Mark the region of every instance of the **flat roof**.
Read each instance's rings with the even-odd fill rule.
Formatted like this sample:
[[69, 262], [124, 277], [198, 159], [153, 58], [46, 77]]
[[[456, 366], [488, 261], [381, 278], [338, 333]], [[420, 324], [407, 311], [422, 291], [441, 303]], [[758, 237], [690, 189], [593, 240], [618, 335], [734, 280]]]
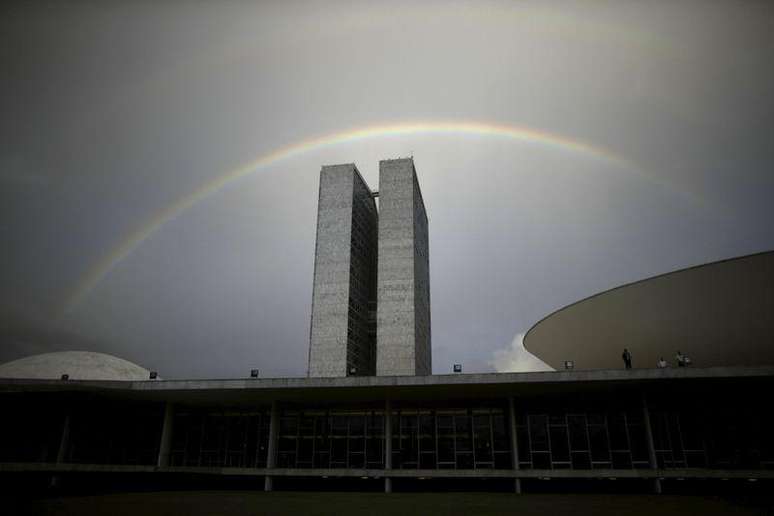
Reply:
[[13, 393], [36, 392], [83, 392], [102, 393], [112, 397], [197, 404], [201, 403], [222, 405], [263, 404], [273, 401], [296, 403], [331, 403], [364, 402], [386, 399], [413, 401], [442, 399], [491, 398], [540, 394], [606, 391], [616, 387], [636, 387], [643, 384], [663, 384], [667, 386], [676, 382], [688, 382], [699, 387], [724, 381], [774, 382], [774, 366], [726, 367], [693, 368], [581, 370], [519, 373], [462, 374], [419, 376], [382, 376], [327, 378], [282, 378], [127, 381], [0, 379], [0, 392]]

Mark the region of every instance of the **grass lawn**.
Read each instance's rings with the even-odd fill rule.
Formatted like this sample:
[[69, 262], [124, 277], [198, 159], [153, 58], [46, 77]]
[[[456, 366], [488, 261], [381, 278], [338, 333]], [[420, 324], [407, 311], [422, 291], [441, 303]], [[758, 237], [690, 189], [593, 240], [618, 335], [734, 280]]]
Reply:
[[65, 497], [34, 500], [4, 506], [11, 511], [2, 514], [83, 516], [102, 515], [116, 516], [183, 515], [197, 516], [212, 515], [364, 515], [368, 516], [391, 515], [495, 515], [544, 516], [590, 514], [599, 515], [638, 515], [659, 516], [682, 515], [735, 515], [762, 514], [761, 509], [741, 506], [720, 498], [705, 496], [566, 494], [536, 494], [518, 495], [503, 493], [395, 493], [391, 494], [350, 492], [278, 492], [266, 493], [258, 491], [166, 491]]

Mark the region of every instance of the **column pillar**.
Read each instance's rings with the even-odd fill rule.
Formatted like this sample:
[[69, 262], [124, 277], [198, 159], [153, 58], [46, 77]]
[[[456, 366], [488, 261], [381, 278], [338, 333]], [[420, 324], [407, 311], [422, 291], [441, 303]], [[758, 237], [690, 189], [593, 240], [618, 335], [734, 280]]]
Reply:
[[[279, 411], [277, 402], [273, 401], [271, 406], [269, 432], [268, 448], [267, 453], [267, 469], [272, 469], [276, 467], [277, 445], [279, 425]], [[273, 491], [273, 478], [268, 471], [265, 477], [264, 491]]]
[[69, 413], [64, 416], [63, 428], [56, 460], [57, 463], [63, 463], [66, 459], [69, 446], [70, 436], [71, 415]]
[[[512, 459], [512, 468], [515, 470], [519, 470], [519, 458], [516, 421], [515, 405], [515, 401], [513, 397], [508, 397], [508, 417], [511, 443]], [[520, 478], [514, 478], [514, 490], [516, 494], [522, 494], [521, 480]]]
[[392, 430], [391, 407], [391, 402], [388, 398], [385, 403], [385, 410], [384, 414], [385, 422], [385, 430], [384, 434], [385, 444], [385, 471], [386, 475], [384, 481], [384, 487], [385, 493], [392, 493], [392, 480], [389, 475], [392, 468]]
[[[643, 392], [641, 395], [642, 408], [647, 440], [650, 468], [653, 470], [657, 470], [658, 468], [654, 442], [651, 423], [650, 414], [645, 393]], [[661, 494], [662, 491], [661, 480], [657, 477], [653, 479], [653, 490], [655, 494]]]
[[166, 402], [162, 424], [162, 429], [157, 460], [157, 467], [168, 467], [170, 463], [170, 456], [173, 432], [174, 430], [174, 416], [175, 410], [174, 405], [170, 402]]
[[[64, 463], [66, 460], [69, 447], [70, 436], [71, 416], [69, 411], [64, 417], [61, 436], [58, 451], [57, 449], [56, 464]], [[60, 487], [61, 479], [59, 474], [54, 474], [50, 479], [49, 485], [53, 488]]]

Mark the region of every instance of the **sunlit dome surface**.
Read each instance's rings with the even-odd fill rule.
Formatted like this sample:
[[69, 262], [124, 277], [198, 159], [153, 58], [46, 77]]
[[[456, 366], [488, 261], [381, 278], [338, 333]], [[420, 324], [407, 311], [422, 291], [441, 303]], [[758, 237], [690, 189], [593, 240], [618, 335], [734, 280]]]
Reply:
[[623, 348], [629, 349], [633, 356], [634, 367], [655, 367], [661, 356], [674, 366], [677, 350], [691, 357], [694, 366], [753, 366], [774, 364], [774, 250], [697, 266], [646, 279], [600, 293], [567, 306], [551, 314], [533, 326], [524, 337], [525, 348], [553, 367], [561, 370], [565, 360], [573, 360], [576, 369], [619, 368], [623, 366], [621, 356]]
[[149, 380], [149, 371], [141, 366], [120, 358], [103, 353], [83, 351], [63, 351], [35, 355], [5, 363], [0, 365], [0, 378], [53, 379], [60, 379], [63, 374], [67, 374], [71, 380]]

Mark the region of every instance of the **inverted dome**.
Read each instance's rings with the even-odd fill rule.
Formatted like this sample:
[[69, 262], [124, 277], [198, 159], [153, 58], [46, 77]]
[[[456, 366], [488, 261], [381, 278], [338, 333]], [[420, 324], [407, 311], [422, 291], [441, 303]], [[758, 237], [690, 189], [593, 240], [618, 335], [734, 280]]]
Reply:
[[83, 351], [63, 351], [35, 355], [8, 362], [0, 365], [0, 378], [51, 379], [60, 379], [63, 374], [67, 374], [71, 380], [149, 380], [149, 371], [141, 366], [120, 358], [103, 353]]

